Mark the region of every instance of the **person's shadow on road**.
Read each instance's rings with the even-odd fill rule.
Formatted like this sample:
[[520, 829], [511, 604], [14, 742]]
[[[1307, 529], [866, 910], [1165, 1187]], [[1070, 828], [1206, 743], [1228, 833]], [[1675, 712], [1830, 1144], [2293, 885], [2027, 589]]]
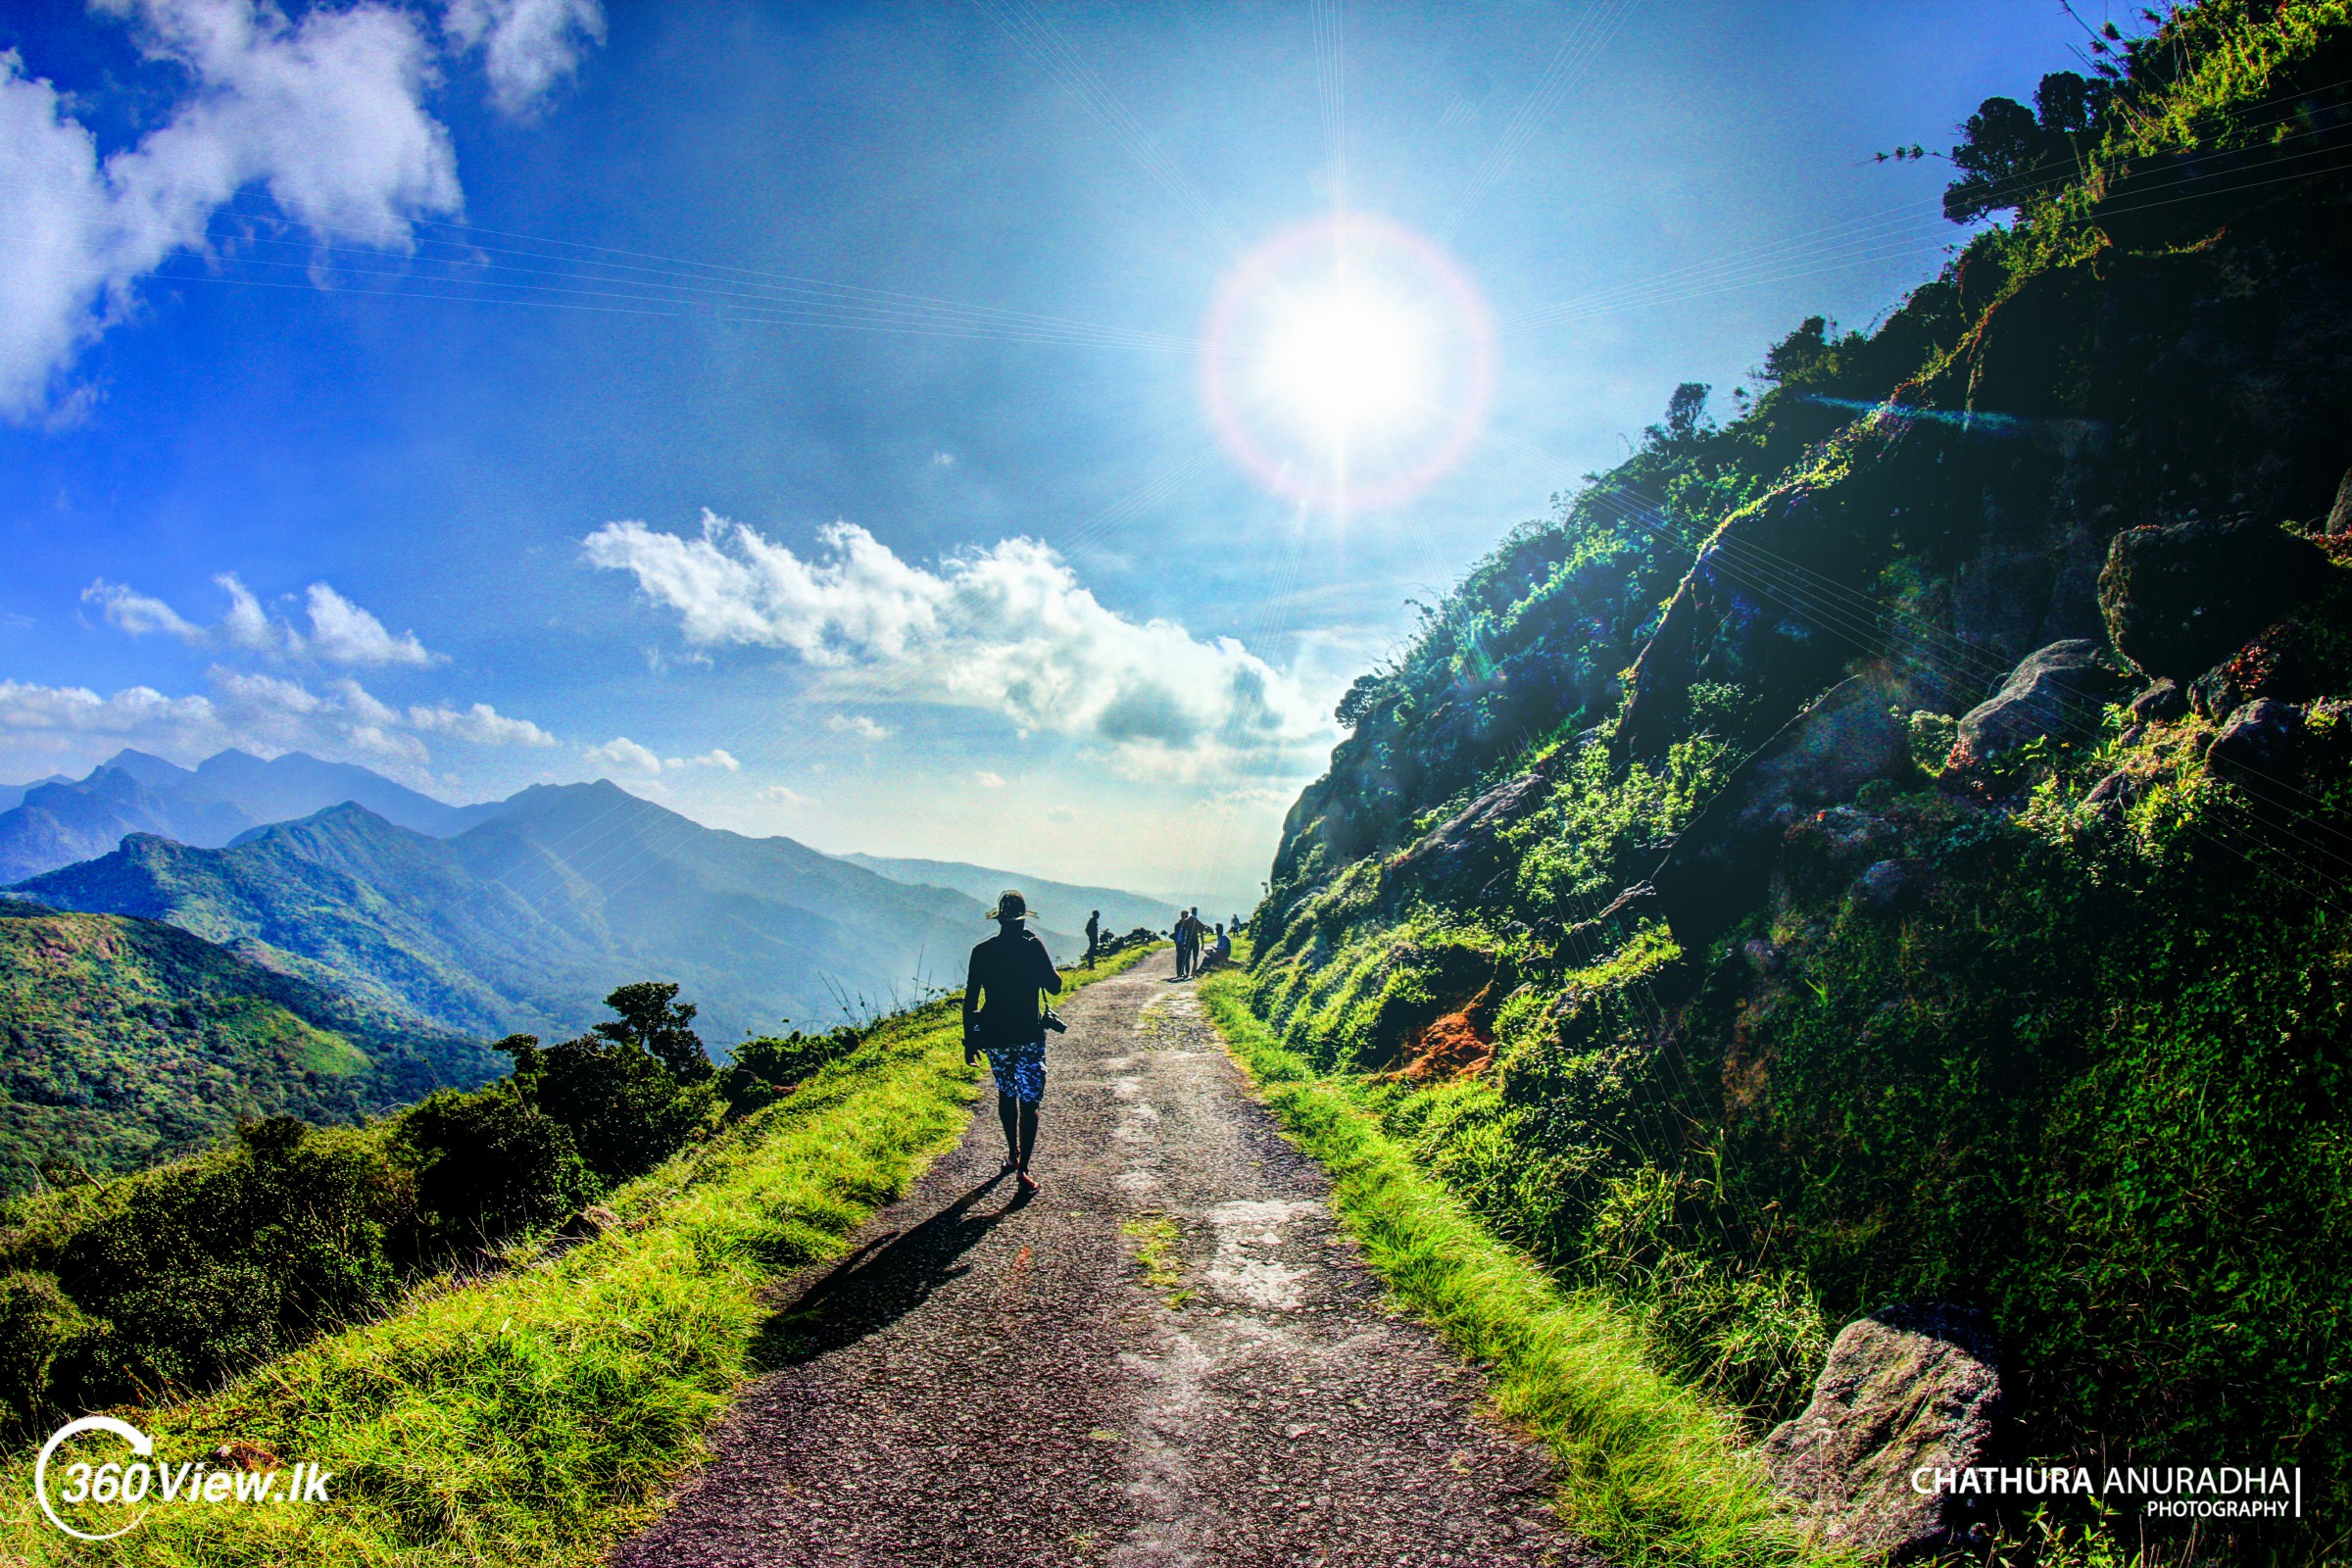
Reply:
[[1000, 1221], [1027, 1204], [1031, 1195], [1018, 1193], [997, 1209], [975, 1212], [975, 1204], [1006, 1179], [1000, 1173], [910, 1230], [878, 1234], [761, 1324], [751, 1348], [755, 1367], [762, 1371], [800, 1363], [854, 1343], [891, 1324], [921, 1304], [936, 1289], [968, 1271], [962, 1256]]

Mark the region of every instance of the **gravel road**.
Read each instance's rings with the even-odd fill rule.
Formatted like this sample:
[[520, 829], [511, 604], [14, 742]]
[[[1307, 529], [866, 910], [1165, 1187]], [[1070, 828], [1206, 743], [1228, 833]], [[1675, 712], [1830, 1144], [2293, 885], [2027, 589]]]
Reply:
[[1548, 1515], [1549, 1460], [1482, 1414], [1476, 1377], [1420, 1326], [1384, 1309], [1378, 1283], [1333, 1222], [1324, 1173], [1281, 1140], [1164, 954], [1072, 998], [1051, 1052], [1034, 1200], [1015, 1202], [989, 1096], [962, 1144], [861, 1233], [851, 1259], [783, 1299], [771, 1335], [780, 1368], [756, 1382], [713, 1435], [714, 1454], [654, 1526], [612, 1555], [626, 1568], [789, 1564], [1109, 1565], [1113, 1568], [1240, 1568], [1244, 1565], [1599, 1565], [1601, 1559]]

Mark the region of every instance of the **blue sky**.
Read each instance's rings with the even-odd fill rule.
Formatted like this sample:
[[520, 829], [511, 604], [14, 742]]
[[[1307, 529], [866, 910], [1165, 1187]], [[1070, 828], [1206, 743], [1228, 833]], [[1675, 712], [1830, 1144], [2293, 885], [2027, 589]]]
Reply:
[[[1936, 269], [1959, 234], [1935, 216], [1943, 166], [1871, 162], [1895, 144], [1941, 146], [1984, 96], [2026, 93], [2082, 36], [2054, 0], [1824, 3], [1071, 6], [1029, 0], [874, 7], [494, 0], [255, 10], [243, 0], [10, 6], [0, 25], [0, 204], [33, 217], [0, 231], [1, 777], [78, 771], [126, 743], [189, 761], [230, 743], [354, 759], [456, 800], [601, 773], [713, 824], [847, 850], [971, 859], [1154, 890], [1243, 890], [1260, 877], [1284, 809], [1329, 749], [1329, 704], [1467, 564], [1579, 474], [1614, 462], [1682, 379], [1715, 383], [1719, 409], [1767, 343], [1812, 312], [1862, 325]], [[1340, 208], [1384, 219], [1437, 245], [1492, 321], [1492, 390], [1457, 462], [1396, 505], [1302, 503], [1236, 461], [1202, 407], [1200, 334], [1218, 291], [1262, 244]]]

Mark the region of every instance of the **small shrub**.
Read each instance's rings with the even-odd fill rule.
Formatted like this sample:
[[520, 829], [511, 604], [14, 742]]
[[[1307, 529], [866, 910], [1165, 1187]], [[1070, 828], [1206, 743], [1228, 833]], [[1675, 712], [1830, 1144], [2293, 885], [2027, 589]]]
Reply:
[[398, 1117], [393, 1134], [415, 1170], [418, 1212], [418, 1251], [425, 1254], [466, 1242], [482, 1243], [578, 1211], [599, 1190], [566, 1129], [523, 1099], [510, 1084], [471, 1093], [439, 1092]]

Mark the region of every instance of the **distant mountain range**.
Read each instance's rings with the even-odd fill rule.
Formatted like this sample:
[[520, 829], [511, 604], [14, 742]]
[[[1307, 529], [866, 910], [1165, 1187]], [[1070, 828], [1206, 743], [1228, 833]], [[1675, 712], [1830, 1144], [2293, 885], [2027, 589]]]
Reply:
[[69, 782], [68, 775], [53, 774], [24, 784], [0, 784], [0, 813], [12, 809], [22, 802], [26, 792], [45, 784]]
[[1084, 923], [1090, 911], [1101, 910], [1104, 930], [1123, 933], [1140, 926], [1162, 932], [1172, 926], [1179, 912], [1175, 904], [1114, 889], [1067, 884], [1026, 874], [960, 862], [850, 854], [838, 858], [897, 882], [950, 889], [993, 906], [1001, 890], [1018, 889], [1036, 911], [1039, 925], [1051, 933], [1068, 936], [1082, 946]]
[[496, 813], [504, 803], [456, 808], [393, 782], [360, 765], [327, 762], [294, 752], [267, 761], [240, 751], [224, 751], [190, 770], [144, 753], [124, 749], [80, 780], [50, 779], [0, 794], [0, 886], [110, 853], [129, 833], [153, 833], [195, 848], [216, 848], [260, 825], [301, 817], [345, 802], [355, 802], [393, 823], [423, 833], [446, 836], [459, 833]]
[[923, 983], [959, 985], [968, 947], [989, 933], [979, 904], [960, 892], [898, 883], [780, 837], [756, 839], [712, 829], [603, 783], [530, 788], [499, 805], [495, 816], [454, 837], [436, 839], [350, 804], [245, 833], [221, 848], [195, 847], [147, 832], [129, 835], [114, 853], [23, 881], [15, 891], [52, 906], [167, 920], [256, 960], [445, 1028], [485, 1038], [518, 1030], [556, 1037], [577, 1033], [602, 1015], [600, 1000], [612, 986], [639, 979], [674, 980], [701, 1009], [704, 1039], [721, 1053], [747, 1032], [773, 1032], [783, 1018], [818, 1024], [911, 998]]
[[268, 969], [339, 993], [387, 1016], [484, 1040], [518, 1031], [563, 1038], [602, 1017], [601, 998], [615, 985], [648, 978], [679, 982], [714, 1053], [782, 1022], [822, 1025], [909, 999], [925, 985], [959, 986], [968, 948], [989, 933], [984, 911], [1004, 886], [1021, 887], [1041, 912], [1040, 933], [1059, 958], [1077, 956], [1087, 911], [1100, 908], [1108, 929], [1167, 928], [1177, 913], [1171, 902], [954, 861], [824, 855], [785, 837], [755, 838], [709, 828], [606, 783], [529, 788], [504, 801], [453, 807], [357, 766], [291, 753], [268, 761], [231, 750], [188, 769], [138, 751], [122, 751], [79, 780], [38, 780], [0, 815], [0, 882], [49, 906], [169, 922]]
[[172, 924], [114, 915], [63, 912], [0, 898], [0, 1195], [27, 1190], [43, 1163], [60, 1162], [100, 1175], [133, 1169], [205, 1147], [228, 1133], [239, 1119], [282, 1113], [320, 1123], [348, 1121], [418, 1099], [438, 1087], [473, 1087], [505, 1069], [507, 1059], [445, 1031], [421, 1028], [299, 978], [257, 965]]

